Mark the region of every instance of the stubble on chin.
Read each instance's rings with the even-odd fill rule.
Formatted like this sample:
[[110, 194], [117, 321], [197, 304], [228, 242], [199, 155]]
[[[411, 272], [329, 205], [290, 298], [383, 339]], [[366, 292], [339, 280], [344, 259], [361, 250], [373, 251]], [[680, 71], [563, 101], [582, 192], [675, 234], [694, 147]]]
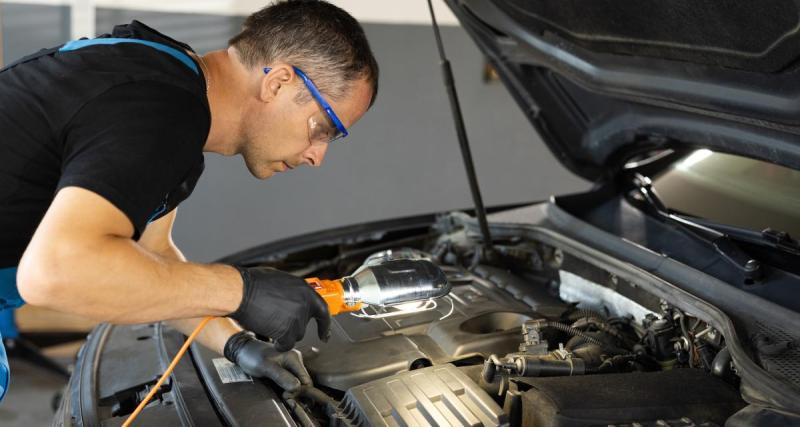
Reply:
[[263, 180], [269, 178], [275, 174], [275, 171], [269, 167], [271, 165], [267, 162], [262, 165], [252, 161], [250, 157], [245, 154], [242, 155], [245, 164], [248, 170], [252, 175], [258, 179]]

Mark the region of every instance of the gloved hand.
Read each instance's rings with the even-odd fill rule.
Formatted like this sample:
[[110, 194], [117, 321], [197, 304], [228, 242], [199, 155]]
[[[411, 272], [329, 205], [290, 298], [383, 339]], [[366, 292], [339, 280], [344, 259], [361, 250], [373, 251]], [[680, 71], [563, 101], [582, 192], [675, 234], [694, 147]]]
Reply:
[[287, 352], [279, 352], [274, 345], [257, 339], [251, 331], [240, 331], [229, 338], [224, 347], [224, 356], [232, 362], [237, 364], [244, 372], [253, 377], [260, 378], [269, 378], [290, 394], [296, 393], [302, 386], [312, 386], [311, 378], [302, 361], [302, 354], [297, 350], [291, 350]]
[[307, 325], [311, 318], [316, 318], [319, 338], [324, 341], [328, 339], [331, 320], [326, 303], [316, 291], [302, 279], [288, 273], [265, 267], [246, 268], [238, 267], [244, 281], [243, 297], [238, 309], [228, 316], [240, 323], [243, 328], [254, 332], [259, 335], [273, 338], [277, 351], [288, 351], [304, 336]]

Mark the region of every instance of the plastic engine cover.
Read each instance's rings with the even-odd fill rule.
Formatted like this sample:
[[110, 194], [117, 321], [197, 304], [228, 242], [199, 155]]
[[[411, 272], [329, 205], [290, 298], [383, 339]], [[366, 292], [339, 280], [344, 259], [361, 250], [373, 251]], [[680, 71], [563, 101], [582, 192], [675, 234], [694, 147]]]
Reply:
[[339, 409], [347, 416], [347, 423], [356, 426], [477, 426], [509, 426], [508, 418], [494, 400], [464, 373], [450, 363], [406, 372], [353, 387], [346, 394]]

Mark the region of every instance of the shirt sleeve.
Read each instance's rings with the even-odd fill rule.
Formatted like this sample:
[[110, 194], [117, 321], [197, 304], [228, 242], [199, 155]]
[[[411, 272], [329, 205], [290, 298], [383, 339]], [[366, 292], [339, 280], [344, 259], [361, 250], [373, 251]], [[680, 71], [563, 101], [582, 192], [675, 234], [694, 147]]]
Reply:
[[208, 109], [198, 96], [188, 91], [168, 84], [155, 82], [134, 82], [116, 86], [99, 95], [83, 106], [66, 127], [63, 136], [64, 145], [61, 176], [57, 188], [76, 186], [89, 190], [105, 198], [124, 213], [134, 226], [134, 239], [142, 233], [151, 215], [162, 203], [169, 192], [180, 184], [197, 163], [202, 161], [202, 149], [210, 129], [210, 119]]

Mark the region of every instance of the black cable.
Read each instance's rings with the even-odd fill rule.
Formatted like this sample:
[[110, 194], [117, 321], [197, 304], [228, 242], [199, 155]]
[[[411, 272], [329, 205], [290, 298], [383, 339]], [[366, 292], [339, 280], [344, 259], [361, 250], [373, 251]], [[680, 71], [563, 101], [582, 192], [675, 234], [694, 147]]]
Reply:
[[607, 321], [594, 317], [584, 317], [576, 320], [570, 327], [581, 330], [587, 327], [592, 326], [601, 331], [615, 338], [628, 347], [634, 346], [635, 342], [623, 334], [620, 330], [613, 326]]
[[299, 394], [300, 396], [308, 398], [318, 404], [324, 405], [331, 404], [335, 406], [339, 403], [332, 397], [327, 394], [323, 391], [317, 388], [313, 386], [305, 386], [301, 387]]
[[543, 327], [555, 329], [568, 334], [572, 336], [577, 336], [583, 338], [586, 342], [597, 345], [601, 347], [605, 347], [607, 346], [595, 338], [590, 336], [579, 330], [558, 322], [549, 321], [544, 323]]
[[303, 427], [320, 427], [316, 421], [312, 419], [303, 406], [292, 397], [284, 397], [284, 402], [292, 411], [299, 424]]
[[341, 414], [339, 413], [338, 409], [340, 402], [335, 399], [320, 389], [319, 389], [312, 385], [308, 386], [302, 386], [300, 390], [297, 394], [297, 396], [307, 399], [317, 406], [324, 408], [324, 412], [329, 421], [329, 425], [333, 425], [335, 424], [332, 420], [339, 419]]
[[593, 317], [605, 320], [606, 316], [594, 310], [588, 309], [577, 309], [577, 308], [566, 316], [568, 321], [574, 321], [582, 318], [589, 317]]
[[300, 402], [298, 398], [303, 397], [325, 408], [326, 415], [330, 418], [336, 418], [338, 414], [337, 409], [339, 402], [328, 394], [312, 385], [308, 386], [303, 386], [295, 393], [284, 392], [282, 397], [286, 405], [293, 413], [302, 427], [319, 427], [319, 423], [309, 415], [305, 408]]

